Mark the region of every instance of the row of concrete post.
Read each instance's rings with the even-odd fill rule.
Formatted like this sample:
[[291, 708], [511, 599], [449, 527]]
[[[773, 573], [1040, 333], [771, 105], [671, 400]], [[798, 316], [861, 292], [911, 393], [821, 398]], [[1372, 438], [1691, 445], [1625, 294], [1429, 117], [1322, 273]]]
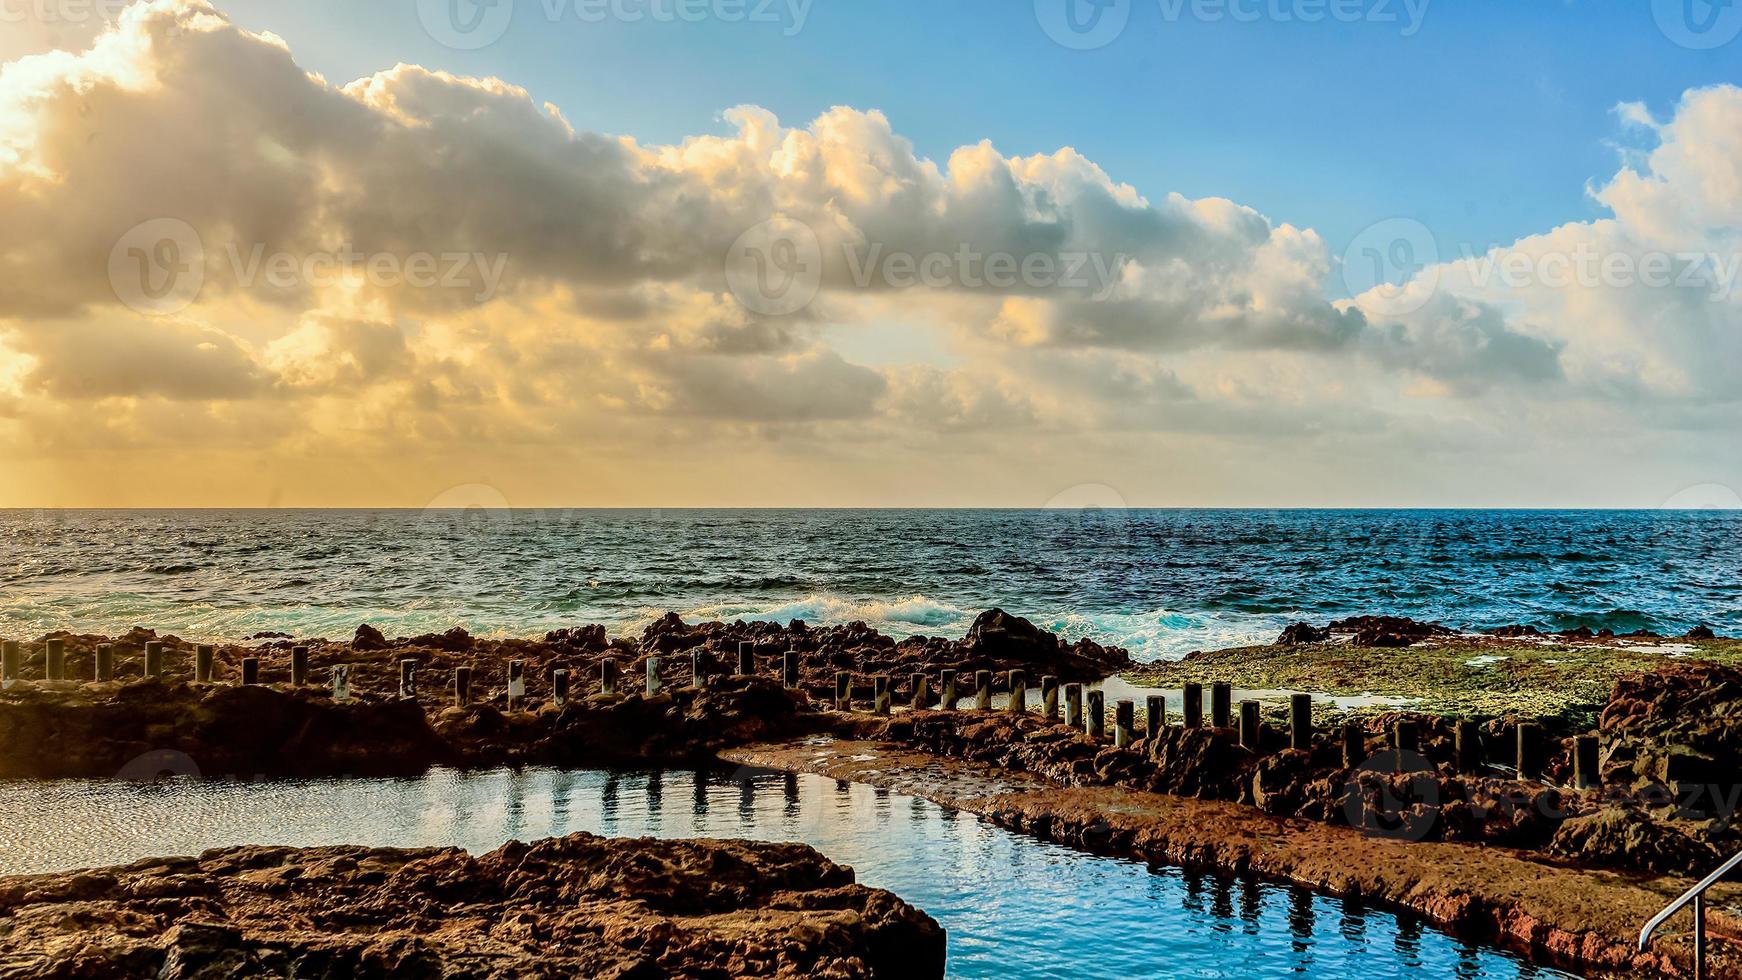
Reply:
[[[54, 682], [68, 681], [64, 639], [52, 638], [44, 641], [45, 659], [44, 680]], [[0, 680], [8, 684], [22, 679], [22, 646], [16, 641], [0, 642]], [[103, 643], [96, 646], [92, 679], [97, 682], [114, 681], [116, 662], [113, 644]], [[165, 644], [160, 641], [149, 641], [144, 645], [142, 674], [148, 678], [162, 677], [165, 671]], [[214, 677], [215, 645], [202, 644], [195, 647], [195, 683], [210, 683]], [[293, 648], [291, 656], [292, 685], [306, 686], [308, 674], [308, 647], [298, 646]], [[258, 658], [244, 658], [241, 663], [244, 684], [258, 684]]]

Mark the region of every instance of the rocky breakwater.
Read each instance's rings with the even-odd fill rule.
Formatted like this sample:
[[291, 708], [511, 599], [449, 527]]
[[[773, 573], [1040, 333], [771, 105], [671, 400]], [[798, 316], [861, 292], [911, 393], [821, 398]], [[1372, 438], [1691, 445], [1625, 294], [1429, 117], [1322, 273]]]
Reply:
[[927, 978], [943, 976], [946, 936], [935, 921], [890, 893], [855, 884], [853, 872], [803, 845], [721, 841], [624, 840], [581, 834], [529, 844], [514, 842], [477, 858], [457, 849], [400, 850], [335, 847], [300, 849], [255, 846], [214, 851], [195, 857], [150, 859], [122, 867], [0, 879], [0, 976], [11, 978], [151, 978], [155, 980], [259, 976], [420, 978], [739, 977]]
[[1343, 727], [1315, 728], [1308, 749], [1293, 748], [1286, 719], [1266, 715], [1255, 744], [1242, 744], [1238, 730], [1165, 725], [1121, 748], [1030, 712], [917, 711], [888, 720], [857, 718], [842, 726], [846, 736], [869, 737], [1034, 775], [1061, 787], [1111, 787], [1246, 804], [1272, 815], [1308, 819], [1406, 841], [1454, 841], [1504, 846], [1586, 866], [1701, 877], [1742, 844], [1734, 824], [1742, 743], [1742, 671], [1686, 662], [1619, 683], [1604, 716], [1602, 777], [1595, 785], [1575, 786], [1573, 739], [1542, 738], [1542, 778], [1521, 779], [1512, 768], [1519, 719], [1494, 718], [1463, 733], [1477, 744], [1461, 751], [1457, 720], [1402, 712], [1370, 716]]

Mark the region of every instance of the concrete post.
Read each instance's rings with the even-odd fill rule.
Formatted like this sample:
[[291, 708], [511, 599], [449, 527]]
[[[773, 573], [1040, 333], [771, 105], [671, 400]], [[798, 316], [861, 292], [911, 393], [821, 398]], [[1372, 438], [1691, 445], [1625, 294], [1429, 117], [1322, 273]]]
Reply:
[[835, 699], [837, 711], [851, 711], [851, 674], [846, 671], [838, 671], [836, 675], [835, 690]]
[[992, 683], [992, 672], [988, 670], [981, 670], [976, 672], [976, 709], [982, 711], [989, 711], [991, 707]]
[[645, 695], [650, 696], [657, 695], [662, 690], [663, 684], [660, 674], [661, 659], [657, 657], [649, 657], [645, 664]]
[[1159, 695], [1149, 695], [1146, 699], [1146, 735], [1149, 739], [1153, 740], [1159, 737], [1163, 728], [1166, 724], [1167, 715], [1164, 697]]
[[926, 673], [915, 673], [911, 676], [913, 691], [911, 708], [916, 711], [929, 709], [931, 703], [929, 696], [929, 681]]
[[468, 666], [455, 667], [454, 676], [454, 694], [456, 707], [468, 707], [471, 701], [472, 668]]
[[1301, 751], [1311, 751], [1313, 730], [1312, 715], [1312, 698], [1310, 694], [1298, 693], [1290, 697], [1290, 748]]
[[799, 655], [797, 651], [789, 649], [783, 653], [782, 672], [783, 686], [788, 689], [797, 689], [799, 685]]
[[1239, 742], [1242, 747], [1256, 753], [1261, 751], [1262, 741], [1262, 724], [1260, 714], [1260, 706], [1257, 700], [1247, 699], [1240, 702], [1239, 732]]
[[194, 679], [196, 683], [211, 683], [214, 677], [215, 667], [215, 646], [207, 644], [196, 645]]
[[306, 686], [308, 682], [309, 664], [309, 648], [305, 646], [294, 646], [291, 651], [291, 685], [297, 689]]
[[519, 701], [523, 700], [526, 696], [525, 662], [517, 659], [508, 661], [507, 670], [507, 699], [508, 707], [512, 710]]
[[1007, 708], [1010, 713], [1019, 715], [1026, 713], [1026, 677], [1024, 672], [1020, 670], [1013, 670], [1009, 672], [1008, 679], [1010, 698]]
[[618, 662], [613, 658], [604, 658], [601, 662], [600, 690], [603, 695], [609, 697], [616, 697], [618, 693], [619, 679], [620, 674]]
[[1365, 734], [1358, 724], [1348, 723], [1341, 727], [1342, 762], [1345, 769], [1356, 769], [1366, 761]]
[[1582, 790], [1596, 788], [1602, 784], [1599, 770], [1600, 746], [1598, 737], [1593, 735], [1581, 735], [1574, 738], [1575, 788]]
[[1541, 760], [1539, 748], [1539, 727], [1533, 723], [1519, 723], [1516, 727], [1516, 756], [1515, 763], [1520, 780], [1529, 780], [1539, 778], [1541, 771]]
[[404, 659], [399, 662], [400, 671], [399, 688], [398, 694], [401, 699], [416, 699], [416, 675], [417, 661], [410, 659]]
[[21, 678], [22, 658], [21, 645], [16, 641], [4, 641], [0, 646], [0, 682], [7, 690]]
[[707, 647], [703, 645], [695, 648], [692, 653], [692, 687], [699, 690], [706, 687], [708, 674], [711, 669], [711, 658]]
[[1232, 714], [1232, 685], [1227, 682], [1212, 682], [1212, 727], [1219, 729], [1225, 729], [1233, 727]]
[[50, 638], [45, 641], [45, 678], [50, 681], [64, 681], [66, 677], [64, 640], [60, 638]]
[[246, 686], [254, 686], [259, 684], [259, 670], [260, 662], [258, 658], [252, 657], [242, 658], [241, 665], [241, 685]]
[[1455, 727], [1455, 748], [1458, 770], [1463, 775], [1474, 775], [1478, 773], [1482, 764], [1482, 749], [1479, 729], [1476, 723], [1470, 720], [1460, 720]]
[[1135, 739], [1135, 729], [1134, 702], [1128, 699], [1122, 699], [1115, 702], [1115, 712], [1114, 743], [1116, 747], [1128, 747]]
[[556, 668], [552, 674], [552, 703], [559, 709], [566, 707], [569, 701], [571, 676], [569, 668]]
[[144, 646], [143, 659], [143, 675], [148, 678], [160, 678], [164, 672], [164, 644], [160, 641], [147, 641]]
[[97, 646], [95, 656], [95, 664], [94, 679], [98, 682], [108, 682], [114, 679], [114, 649], [112, 644], [104, 643]]
[[951, 711], [955, 710], [958, 699], [957, 685], [958, 681], [957, 671], [950, 669], [945, 669], [940, 672], [940, 710]]
[[1087, 716], [1085, 730], [1092, 739], [1099, 740], [1105, 737], [1105, 696], [1103, 691], [1096, 689], [1087, 692]]
[[1042, 705], [1043, 718], [1050, 723], [1056, 723], [1059, 719], [1059, 678], [1054, 675], [1043, 675], [1041, 679]]
[[332, 684], [332, 697], [335, 702], [347, 702], [350, 697], [350, 691], [348, 679], [350, 666], [343, 664], [333, 667]]
[[752, 676], [755, 672], [753, 643], [748, 641], [740, 641], [738, 648], [738, 676]]
[[1069, 683], [1064, 686], [1065, 702], [1065, 725], [1074, 728], [1082, 728], [1084, 724], [1083, 699], [1083, 686], [1079, 683]]
[[881, 674], [873, 676], [873, 709], [875, 714], [882, 716], [888, 716], [891, 711], [890, 679], [888, 675]]
[[1394, 723], [1392, 736], [1392, 747], [1400, 752], [1419, 753], [1419, 737], [1418, 728], [1415, 722], [1407, 720], [1399, 720]]
[[1203, 727], [1203, 692], [1201, 683], [1190, 682], [1183, 685], [1183, 701], [1182, 710], [1184, 727], [1191, 728]]

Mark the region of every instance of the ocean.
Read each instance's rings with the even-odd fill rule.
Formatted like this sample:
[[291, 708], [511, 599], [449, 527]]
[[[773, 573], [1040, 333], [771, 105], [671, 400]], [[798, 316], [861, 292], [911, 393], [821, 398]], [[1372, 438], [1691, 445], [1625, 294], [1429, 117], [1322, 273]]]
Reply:
[[344, 638], [366, 621], [394, 636], [462, 626], [476, 634], [534, 636], [557, 627], [597, 622], [627, 634], [669, 610], [689, 619], [803, 620], [814, 625], [862, 620], [891, 635], [961, 635], [978, 612], [996, 605], [1064, 634], [1124, 646], [1141, 660], [1178, 657], [1192, 650], [1268, 641], [1291, 621], [1385, 612], [1475, 629], [1522, 622], [1550, 631], [1579, 627], [1678, 634], [1703, 623], [1723, 634], [1742, 634], [1742, 511], [1273, 510], [272, 510], [32, 511], [0, 511], [0, 635], [31, 638], [53, 628], [113, 634], [141, 624], [196, 640], [236, 640], [261, 631]]

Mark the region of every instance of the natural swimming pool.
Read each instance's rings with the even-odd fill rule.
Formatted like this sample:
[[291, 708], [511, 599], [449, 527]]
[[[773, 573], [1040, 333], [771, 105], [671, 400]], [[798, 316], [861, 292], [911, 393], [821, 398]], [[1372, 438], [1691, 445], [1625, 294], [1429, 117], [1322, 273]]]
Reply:
[[1291, 888], [1090, 855], [1020, 835], [915, 798], [821, 777], [762, 772], [604, 772], [533, 768], [470, 773], [438, 769], [416, 779], [321, 780], [259, 783], [180, 781], [149, 783], [92, 780], [0, 783], [0, 875], [62, 870], [242, 844], [413, 846], [460, 846], [482, 853], [510, 839], [528, 840], [580, 831], [622, 836], [717, 837], [803, 841], [856, 870], [861, 883], [888, 889], [936, 917], [948, 931], [950, 976], [1018, 978], [1155, 976], [1272, 978], [1310, 976], [1507, 978], [1566, 976], [1445, 934], [1415, 919]]

